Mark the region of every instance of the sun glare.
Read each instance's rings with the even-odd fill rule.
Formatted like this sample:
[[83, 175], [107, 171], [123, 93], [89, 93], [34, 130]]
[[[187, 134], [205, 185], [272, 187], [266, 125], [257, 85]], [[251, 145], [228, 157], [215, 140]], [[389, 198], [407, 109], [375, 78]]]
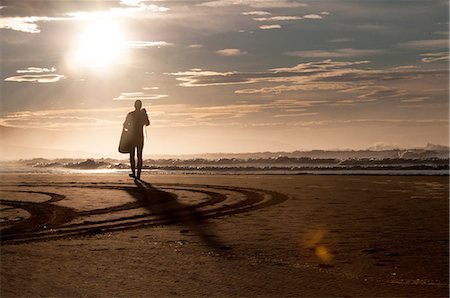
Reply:
[[126, 43], [121, 28], [117, 23], [109, 22], [97, 22], [89, 25], [79, 34], [75, 48], [75, 49], [71, 58], [71, 63], [77, 66], [92, 67], [104, 67], [121, 62], [126, 48]]

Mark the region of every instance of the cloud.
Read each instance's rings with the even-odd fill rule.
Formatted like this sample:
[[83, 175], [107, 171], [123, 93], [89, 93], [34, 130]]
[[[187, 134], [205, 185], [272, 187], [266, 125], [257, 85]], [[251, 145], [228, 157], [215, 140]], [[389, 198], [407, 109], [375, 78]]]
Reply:
[[263, 25], [258, 27], [263, 30], [274, 29], [280, 29], [281, 27], [281, 25], [277, 24], [273, 24], [275, 25]]
[[139, 6], [143, 4], [149, 0], [120, 0], [120, 4], [130, 6]]
[[130, 15], [147, 11], [154, 12], [165, 12], [171, 10], [168, 8], [163, 6], [159, 6], [154, 4], [145, 4], [149, 1], [141, 0], [121, 0], [120, 4], [126, 7], [113, 7], [108, 10], [90, 11], [82, 11], [67, 13], [68, 16], [72, 16], [78, 18], [87, 18], [110, 17], [119, 17], [130, 16]]
[[334, 57], [339, 58], [360, 57], [367, 56], [378, 55], [382, 54], [386, 52], [385, 50], [373, 49], [360, 49], [345, 48], [341, 49], [337, 49], [332, 51], [317, 50], [301, 51], [286, 52], [285, 55], [298, 57], [319, 58], [325, 58]]
[[[302, 107], [325, 103], [320, 101], [305, 102], [291, 99], [292, 100], [276, 101], [266, 103], [221, 105], [206, 107], [199, 107], [183, 104], [153, 105], [147, 109], [152, 119], [152, 127], [189, 127], [201, 125], [206, 126], [285, 126], [286, 122], [271, 123], [267, 121], [263, 123], [249, 123], [233, 121], [231, 120], [249, 116], [253, 114], [269, 111], [273, 112], [274, 118], [288, 118], [316, 116], [316, 112], [309, 112]], [[0, 125], [25, 128], [40, 128], [56, 130], [64, 130], [68, 129], [75, 130], [97, 129], [102, 128], [115, 129], [119, 131], [126, 114], [130, 110], [129, 106], [119, 108], [97, 109], [78, 109], [28, 111], [8, 113], [0, 116]], [[289, 126], [305, 127], [347, 125], [369, 124], [404, 125], [448, 125], [449, 119], [408, 119], [358, 118], [356, 119], [334, 120], [316, 120], [308, 121], [302, 120], [294, 122], [289, 122]]]
[[425, 58], [422, 58], [421, 60], [422, 62], [427, 63], [437, 62], [444, 61], [449, 61], [449, 53], [447, 52], [440, 52], [438, 53], [429, 53], [421, 54], [420, 56]]
[[334, 61], [330, 59], [325, 59], [327, 60], [312, 62], [302, 63], [292, 67], [274, 68], [270, 70], [277, 72], [300, 72], [298, 71], [307, 72], [321, 70], [340, 68], [358, 65], [366, 64], [371, 63], [367, 60], [361, 61]]
[[298, 122], [290, 125], [306, 127], [311, 126], [322, 126], [342, 124], [386, 124], [390, 125], [394, 124], [413, 125], [411, 124], [422, 125], [447, 125], [450, 121], [447, 119], [388, 119], [390, 118], [385, 119], [379, 118], [381, 119], [365, 118], [367, 119], [361, 118], [363, 119], [334, 120], [330, 120], [308, 121], [309, 122], [304, 121]]
[[184, 82], [179, 85], [181, 86], [188, 87], [211, 86], [225, 85], [244, 84], [249, 83], [238, 76], [236, 76], [237, 72], [221, 72], [207, 71], [199, 69], [191, 69], [193, 70], [183, 72], [169, 73], [164, 73], [168, 75], [176, 76], [178, 81]]
[[432, 33], [435, 35], [439, 35], [443, 36], [441, 35], [448, 37], [449, 35], [449, 31], [437, 31]]
[[331, 105], [338, 106], [344, 106], [353, 105], [359, 102], [359, 101], [352, 99], [346, 99], [342, 100], [338, 100], [333, 104]]
[[406, 90], [402, 90], [380, 86], [371, 86], [369, 92], [361, 95], [357, 96], [357, 98], [367, 100], [389, 99], [395, 98], [402, 97], [408, 94]]
[[297, 114], [302, 114], [302, 116], [311, 116], [316, 113], [307, 112], [309, 107], [320, 104], [326, 103], [326, 101], [310, 101], [291, 99], [277, 100], [259, 103], [249, 103], [208, 106], [199, 107], [182, 104], [174, 105], [160, 105], [151, 107], [152, 115], [156, 113], [158, 116], [158, 126], [194, 126], [198, 125], [211, 126], [243, 126], [249, 125], [241, 122], [232, 122], [231, 119], [236, 119], [246, 117], [252, 114], [269, 112], [274, 113], [280, 117]]
[[413, 98], [403, 99], [402, 102], [406, 102], [408, 103], [410, 102], [415, 103], [422, 102], [427, 99], [429, 99], [429, 97], [415, 97], [417, 98]]
[[255, 8], [288, 8], [305, 7], [309, 4], [286, 0], [217, 0], [215, 1], [210, 1], [199, 4], [199, 6], [214, 7], [223, 7], [239, 5], [247, 6]]
[[321, 16], [317, 14], [308, 14], [301, 17], [302, 16], [281, 16], [263, 17], [253, 18], [253, 20], [260, 21], [289, 21], [307, 19], [322, 19], [322, 16]]
[[4, 79], [4, 81], [9, 82], [22, 82], [43, 83], [54, 83], [59, 81], [67, 77], [63, 76], [65, 75], [55, 74], [56, 68], [54, 67], [47, 68], [37, 67], [26, 67], [28, 68], [16, 70], [16, 73], [23, 75], [10, 76]]
[[114, 7], [119, 8], [124, 6], [119, 0], [111, 1], [90, 1], [68, 0], [61, 1], [45, 0], [36, 1], [38, 0], [2, 0], [0, 5], [2, 5], [1, 13], [3, 17], [18, 17], [41, 16], [63, 16], [69, 11], [77, 10], [82, 11], [91, 11], [106, 10]]
[[449, 43], [448, 39], [434, 39], [430, 40], [417, 40], [401, 43], [400, 42], [397, 46], [402, 48], [413, 49], [423, 50], [424, 49], [440, 49], [447, 48], [449, 47]]
[[61, 130], [69, 128], [90, 128], [94, 127], [98, 128], [105, 127], [117, 126], [121, 124], [123, 120], [117, 120], [117, 113], [125, 115], [129, 108], [115, 108], [113, 109], [76, 109], [54, 110], [48, 110], [26, 111], [8, 113], [0, 117], [0, 125], [25, 128], [34, 128], [38, 127], [44, 129]]
[[33, 67], [29, 67], [23, 70], [18, 70], [15, 72], [20, 73], [41, 73], [54, 72], [56, 71], [55, 67], [47, 68]]
[[[113, 129], [119, 132], [126, 115], [131, 109], [131, 105], [129, 107], [98, 109], [81, 109], [47, 110], [29, 111], [9, 113], [0, 116], [0, 125], [24, 128], [33, 128], [37, 127], [45, 129], [58, 130], [81, 130], [85, 132], [88, 129]], [[151, 127], [189, 127], [199, 125], [224, 125], [216, 122], [217, 120], [243, 117], [248, 114], [259, 111], [258, 105], [238, 105], [207, 107], [198, 107], [182, 104], [171, 104], [153, 105], [149, 106], [146, 104], [147, 111], [152, 119]], [[227, 120], [226, 124], [231, 123]]]
[[399, 67], [376, 69], [364, 66], [369, 61], [340, 61], [324, 60], [315, 62], [302, 63], [291, 67], [275, 68], [259, 72], [219, 72], [199, 70], [192, 70], [187, 72], [167, 73], [176, 77], [183, 83], [179, 85], [186, 87], [203, 87], [207, 86], [257, 84], [257, 87], [235, 90], [235, 94], [277, 94], [288, 92], [323, 90], [345, 91], [354, 93], [354, 99], [360, 96], [359, 101], [374, 101], [378, 99], [401, 99], [410, 95], [397, 88], [383, 86], [400, 82], [409, 84], [413, 80], [432, 78], [435, 80], [448, 78], [448, 72], [447, 68], [426, 69], [411, 67]]
[[[198, 106], [183, 104], [156, 104], [147, 108], [147, 111], [150, 115], [152, 119], [152, 127], [189, 127], [201, 125], [204, 126], [233, 126], [238, 124], [229, 120], [233, 119], [237, 119], [262, 111], [264, 105], [258, 104], [237, 104], [206, 106]], [[128, 110], [124, 110], [121, 114], [125, 114]], [[121, 116], [120, 121], [123, 121], [124, 116]]]
[[257, 21], [284, 21], [297, 20], [301, 20], [302, 18], [303, 17], [295, 16], [273, 16], [275, 17], [271, 17], [253, 18], [253, 19]]
[[335, 39], [329, 40], [329, 42], [336, 43], [352, 42], [354, 40], [351, 38], [339, 38]]
[[239, 49], [233, 48], [228, 48], [230, 49], [226, 49], [218, 50], [216, 53], [223, 56], [239, 56], [248, 54], [248, 53]]
[[30, 75], [12, 76], [7, 78], [6, 77], [4, 81], [13, 82], [24, 82], [45, 83], [52, 83], [57, 82], [65, 77], [64, 75], [54, 74], [46, 74], [42, 75]]
[[306, 19], [322, 19], [323, 17], [317, 14], [307, 14], [309, 15], [304, 15], [303, 18]]
[[284, 84], [275, 86], [258, 88], [248, 89], [242, 89], [234, 91], [237, 94], [278, 94], [286, 92], [306, 91], [321, 90], [341, 90], [353, 86], [353, 84], [340, 82], [338, 83], [331, 83], [315, 82], [301, 79], [296, 82], [293, 80], [291, 80], [290, 84]]
[[38, 27], [37, 22], [48, 21], [63, 20], [67, 20], [67, 18], [55, 17], [44, 17], [33, 16], [29, 17], [1, 17], [0, 28], [5, 29], [9, 29], [29, 33], [40, 33], [40, 29]]
[[203, 48], [203, 45], [201, 44], [190, 44], [192, 45], [188, 45], [187, 48], [197, 49], [199, 48]]
[[4, 81], [19, 82], [25, 82], [46, 83], [51, 83], [59, 81], [61, 79], [65, 78], [65, 76], [57, 74], [47, 74], [52, 73], [56, 71], [55, 67], [48, 68], [34, 67], [29, 67], [25, 69], [20, 69], [15, 72], [21, 74], [25, 73], [28, 75], [23, 75], [7, 77]]
[[247, 84], [265, 81], [274, 82], [297, 80], [300, 78], [304, 78], [320, 74], [325, 74], [330, 69], [338, 67], [343, 67], [365, 63], [369, 63], [367, 61], [349, 62], [337, 62], [329, 60], [324, 60], [324, 61], [299, 64], [293, 67], [283, 68], [276, 68], [261, 72], [219, 72], [197, 69], [193, 69], [189, 71], [172, 73], [165, 73], [168, 75], [176, 76], [178, 81], [179, 80], [183, 82], [181, 86], [189, 87], [222, 85], [237, 84]]
[[276, 118], [281, 118], [296, 117], [294, 118], [309, 116], [315, 116], [319, 114], [317, 113], [311, 112], [309, 113], [302, 113], [284, 114], [276, 114], [271, 117]]
[[[119, 96], [114, 98], [113, 100], [129, 100], [133, 101], [138, 100], [153, 100], [168, 97], [168, 95], [162, 94], [153, 94], [142, 92], [124, 92], [119, 95]], [[149, 90], [144, 88], [143, 88], [145, 90]]]
[[247, 84], [261, 82], [270, 82], [274, 83], [283, 82], [297, 82], [310, 80], [309, 77], [320, 75], [324, 76], [334, 68], [347, 67], [353, 65], [368, 63], [367, 61], [345, 62], [340, 62], [328, 60], [299, 64], [293, 67], [287, 68], [276, 68], [261, 72], [221, 72], [207, 71], [199, 69], [194, 69], [186, 72], [166, 73], [166, 74], [179, 77], [176, 79], [183, 82], [181, 86], [189, 87], [222, 85], [241, 84]]
[[104, 18], [127, 17], [137, 15], [141, 13], [148, 12], [160, 13], [161, 12], [166, 12], [170, 10], [169, 8], [152, 4], [146, 4], [141, 2], [134, 4], [126, 5], [126, 7], [114, 7], [107, 10], [89, 11], [82, 11], [70, 12], [65, 15], [72, 17], [76, 19], [93, 19]]
[[127, 47], [132, 48], [142, 48], [157, 47], [159, 48], [163, 46], [169, 46], [174, 44], [163, 41], [128, 41], [127, 43]]
[[[120, 3], [126, 7], [113, 7], [106, 10], [79, 11], [71, 12], [61, 12], [56, 16], [39, 16], [35, 15], [27, 16], [2, 16], [0, 24], [0, 28], [7, 29], [29, 33], [41, 33], [38, 24], [39, 22], [62, 21], [67, 21], [93, 19], [121, 17], [130, 17], [145, 12], [165, 12], [169, 10], [168, 8], [152, 4], [145, 4], [144, 1], [121, 1]], [[15, 12], [15, 14], [20, 13], [23, 8], [21, 5], [14, 6], [20, 1], [16, 1], [14, 2], [10, 2], [2, 11], [6, 10]], [[56, 7], [54, 8], [59, 10], [64, 9], [63, 1], [54, 1]], [[31, 8], [34, 5], [39, 3], [37, 0], [29, 2]], [[78, 5], [85, 5], [88, 0], [75, 3]], [[35, 12], [39, 11], [43, 7], [39, 7]], [[50, 13], [55, 14], [55, 11], [47, 11]], [[53, 5], [49, 5], [50, 8]]]
[[243, 104], [235, 105], [230, 105], [217, 106], [203, 107], [196, 107], [192, 108], [190, 112], [190, 116], [194, 118], [203, 118], [201, 119], [210, 118], [238, 118], [242, 117], [251, 113], [259, 112], [261, 109], [261, 105], [257, 104]]
[[248, 12], [242, 12], [241, 15], [247, 15], [245, 16], [252, 15], [262, 16], [265, 15], [269, 15], [272, 13], [265, 11], [250, 11]]
[[35, 24], [37, 18], [20, 18], [8, 17], [6, 18], [2, 18], [0, 24], [0, 28], [6, 29], [10, 29], [23, 32], [32, 33], [39, 33], [40, 31], [38, 28], [37, 24]]
[[292, 110], [299, 111], [306, 111], [305, 107], [311, 107], [315, 105], [325, 104], [329, 102], [326, 100], [310, 100], [290, 99], [277, 99], [273, 101], [265, 104], [264, 107], [267, 108], [282, 108], [287, 111], [294, 111]]

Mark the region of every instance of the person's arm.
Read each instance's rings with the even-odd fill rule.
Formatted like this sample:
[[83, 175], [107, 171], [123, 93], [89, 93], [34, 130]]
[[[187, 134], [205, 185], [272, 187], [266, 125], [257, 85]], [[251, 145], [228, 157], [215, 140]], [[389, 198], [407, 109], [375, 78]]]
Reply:
[[146, 126], [150, 125], [150, 121], [149, 120], [148, 115], [145, 108], [141, 109], [144, 111], [145, 116], [144, 121], [144, 125]]

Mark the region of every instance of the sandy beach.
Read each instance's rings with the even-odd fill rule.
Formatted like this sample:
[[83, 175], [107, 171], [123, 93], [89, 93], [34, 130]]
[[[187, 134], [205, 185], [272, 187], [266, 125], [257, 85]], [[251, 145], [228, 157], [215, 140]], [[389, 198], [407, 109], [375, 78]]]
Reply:
[[141, 183], [119, 174], [3, 174], [1, 182], [1, 297], [32, 296], [128, 296], [267, 296], [337, 296], [344, 297], [367, 296], [417, 296], [448, 297], [448, 253], [449, 249], [448, 210], [448, 176], [434, 176], [242, 175], [144, 175]]

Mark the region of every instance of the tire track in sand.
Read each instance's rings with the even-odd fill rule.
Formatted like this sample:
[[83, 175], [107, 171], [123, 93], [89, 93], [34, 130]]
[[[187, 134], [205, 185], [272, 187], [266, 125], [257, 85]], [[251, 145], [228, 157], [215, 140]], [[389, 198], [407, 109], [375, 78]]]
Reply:
[[[1, 198], [0, 204], [13, 208], [24, 209], [32, 215], [18, 222], [9, 222], [2, 217], [2, 223], [6, 222], [7, 227], [1, 230], [0, 239], [2, 245], [35, 241], [49, 240], [125, 230], [192, 222], [198, 223], [204, 220], [239, 214], [270, 207], [283, 202], [288, 199], [286, 195], [273, 191], [251, 188], [214, 185], [190, 184], [150, 184], [143, 181], [135, 182], [136, 186], [123, 183], [68, 183], [1, 185], [1, 192], [10, 192], [21, 193], [30, 195], [39, 194], [48, 196], [49, 200], [39, 203], [23, 200], [19, 201]], [[69, 188], [78, 189], [110, 190], [127, 193], [135, 200], [120, 205], [116, 205], [84, 211], [78, 211], [72, 208], [60, 206], [54, 203], [64, 202], [66, 195], [55, 192]], [[197, 201], [191, 204], [181, 203], [178, 196], [180, 192], [204, 197], [201, 201]], [[29, 188], [49, 187], [56, 188], [54, 192], [29, 190]], [[27, 190], [21, 190], [25, 186]]]

